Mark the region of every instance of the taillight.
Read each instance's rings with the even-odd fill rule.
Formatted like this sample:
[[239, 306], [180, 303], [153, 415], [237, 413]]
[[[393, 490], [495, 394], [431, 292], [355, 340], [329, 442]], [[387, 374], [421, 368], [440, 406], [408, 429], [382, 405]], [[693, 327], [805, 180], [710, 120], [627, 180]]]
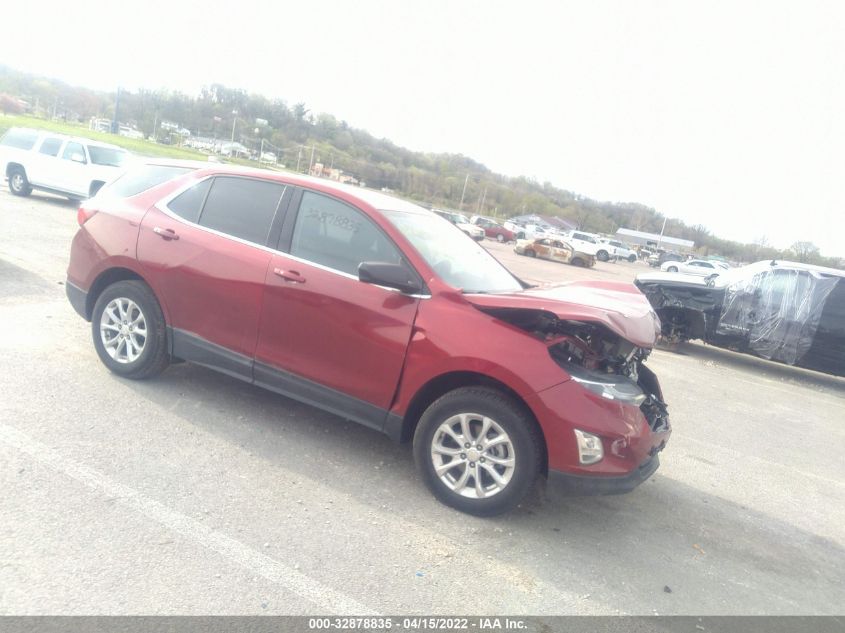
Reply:
[[97, 210], [87, 208], [83, 205], [79, 207], [77, 215], [77, 220], [79, 225], [82, 226], [92, 217], [97, 213]]

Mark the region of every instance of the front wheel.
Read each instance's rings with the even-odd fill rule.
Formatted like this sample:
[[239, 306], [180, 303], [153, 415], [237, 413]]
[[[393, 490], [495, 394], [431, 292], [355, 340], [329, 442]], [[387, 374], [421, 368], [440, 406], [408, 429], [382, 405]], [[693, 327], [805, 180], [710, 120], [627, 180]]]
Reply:
[[438, 500], [461, 511], [478, 516], [490, 516], [503, 513], [515, 507], [529, 493], [538, 476], [541, 462], [541, 439], [533, 421], [525, 410], [501, 391], [485, 387], [465, 387], [449, 392], [430, 405], [421, 418], [416, 430], [414, 440], [415, 461], [427, 485]]
[[667, 268], [667, 272], [673, 273], [678, 272], [679, 268], [675, 266], [671, 266]]
[[18, 196], [28, 196], [32, 193], [32, 188], [28, 180], [25, 172], [23, 168], [17, 167], [11, 170], [9, 174], [9, 189], [12, 194]]
[[532, 250], [528, 249], [526, 250], [525, 251], [525, 255], [532, 258], [536, 257], [536, 253]]
[[169, 362], [166, 345], [165, 320], [157, 299], [146, 284], [138, 280], [128, 280], [115, 283], [104, 290], [97, 300], [92, 315], [92, 331], [94, 346], [102, 362], [114, 373], [132, 379], [145, 379], [156, 375], [165, 369]]
[[609, 260], [609, 255], [607, 251], [603, 250], [599, 250], [596, 255], [596, 258], [600, 261], [605, 262]]
[[637, 260], [637, 258], [635, 254], [631, 254], [630, 256], [629, 254], [628, 261], [631, 263], [635, 263]]

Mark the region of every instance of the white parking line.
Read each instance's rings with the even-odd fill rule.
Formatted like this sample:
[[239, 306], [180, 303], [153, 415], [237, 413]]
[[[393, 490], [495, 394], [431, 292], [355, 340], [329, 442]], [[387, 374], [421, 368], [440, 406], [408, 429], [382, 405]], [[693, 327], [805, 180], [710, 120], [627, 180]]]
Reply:
[[360, 615], [377, 615], [373, 610], [345, 594], [330, 588], [307, 575], [273, 559], [241, 542], [213, 529], [154, 500], [146, 497], [135, 489], [116, 482], [97, 470], [77, 463], [16, 429], [0, 423], [0, 441], [28, 455], [37, 461], [78, 481], [92, 489], [117, 499], [118, 502], [135, 510], [165, 527], [229, 559], [238, 565], [283, 587], [287, 590], [307, 600], [327, 612]]

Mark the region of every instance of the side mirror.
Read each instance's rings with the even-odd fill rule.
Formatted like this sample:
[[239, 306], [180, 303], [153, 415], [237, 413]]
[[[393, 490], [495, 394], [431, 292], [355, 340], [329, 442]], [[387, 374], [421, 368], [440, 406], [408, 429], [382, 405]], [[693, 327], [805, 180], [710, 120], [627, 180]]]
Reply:
[[393, 288], [407, 294], [417, 294], [422, 291], [423, 285], [413, 272], [404, 265], [381, 262], [362, 262], [358, 268], [358, 277], [361, 282]]
[[78, 153], [74, 153], [71, 155], [71, 159], [73, 162], [82, 163], [87, 163], [83, 154], [76, 152]]

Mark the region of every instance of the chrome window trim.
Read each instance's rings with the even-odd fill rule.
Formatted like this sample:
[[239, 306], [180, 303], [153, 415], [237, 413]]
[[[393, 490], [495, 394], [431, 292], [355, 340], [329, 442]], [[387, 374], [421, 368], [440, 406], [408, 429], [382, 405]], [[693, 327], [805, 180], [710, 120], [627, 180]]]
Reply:
[[[169, 207], [170, 202], [189, 189], [217, 176], [241, 178], [266, 182], [277, 182], [286, 188], [296, 186], [286, 183], [243, 175], [225, 174], [211, 174], [200, 179], [191, 181], [180, 187], [154, 204], [157, 209], [175, 221], [236, 242], [276, 255], [288, 258], [314, 267], [324, 271], [362, 283], [358, 277], [342, 271], [263, 245], [253, 242], [189, 221], [172, 211]], [[421, 294], [407, 295], [397, 289], [375, 284], [367, 284], [413, 298], [424, 299], [432, 298], [430, 294], [420, 295]]]

